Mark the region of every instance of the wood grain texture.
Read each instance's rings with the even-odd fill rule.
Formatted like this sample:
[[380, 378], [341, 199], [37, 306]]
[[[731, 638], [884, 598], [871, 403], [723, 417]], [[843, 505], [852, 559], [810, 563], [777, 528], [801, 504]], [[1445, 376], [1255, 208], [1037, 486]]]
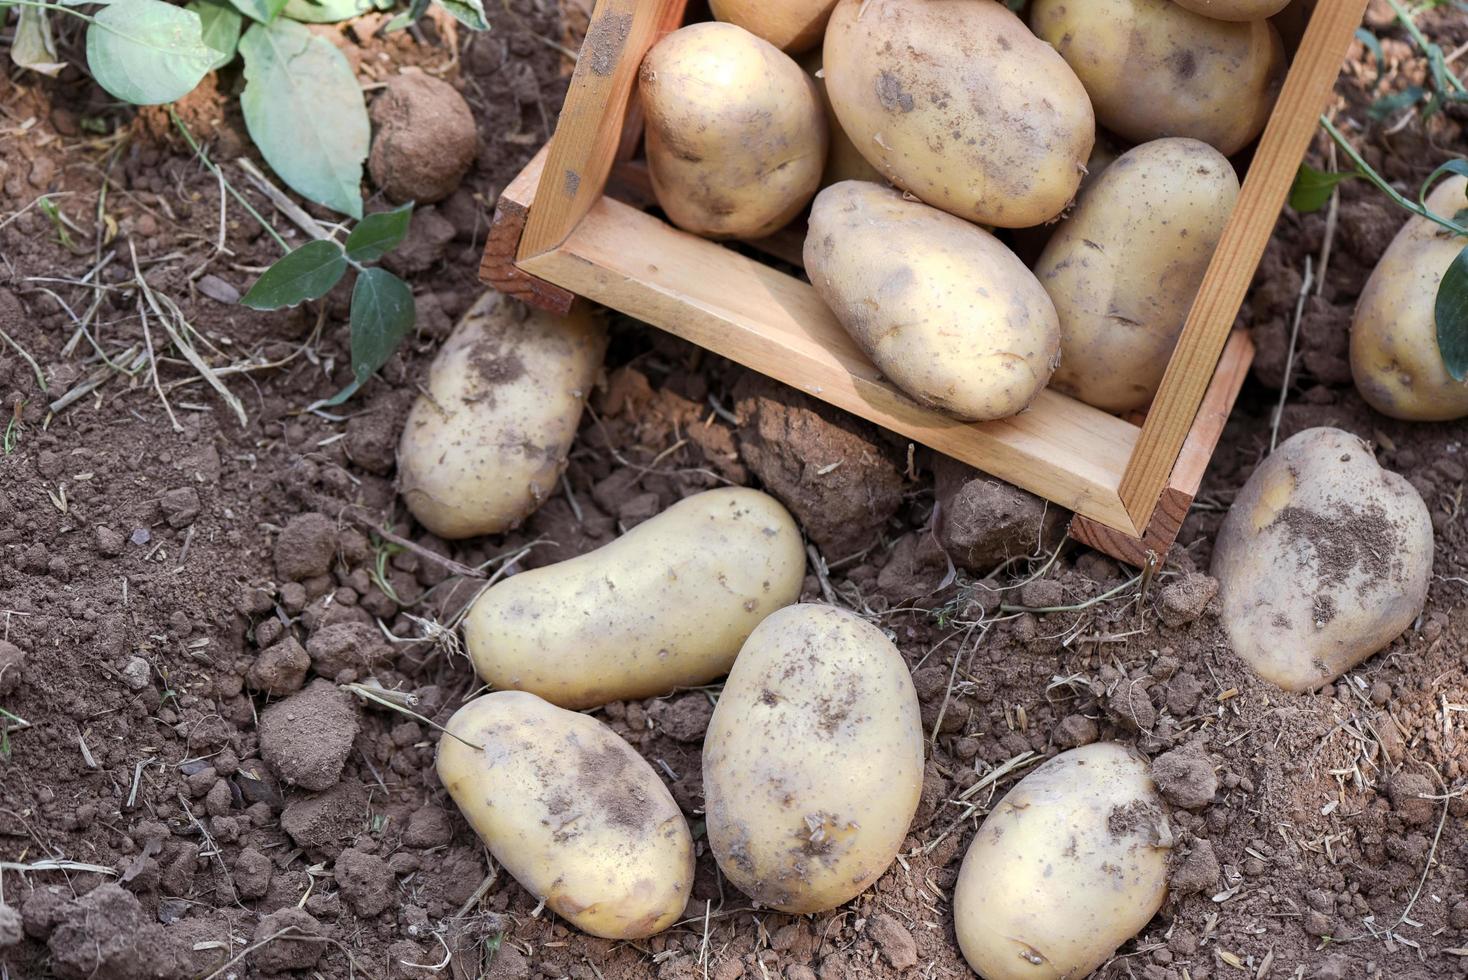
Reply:
[[671, 9], [677, 0], [597, 0], [534, 198], [536, 206], [531, 210], [520, 241], [519, 258], [525, 258], [556, 247], [601, 196], [621, 142], [628, 101], [644, 55], [672, 20]]
[[916, 404], [884, 379], [807, 283], [715, 243], [681, 231], [614, 199], [604, 198], [589, 211], [560, 248], [521, 260], [519, 265], [537, 277], [655, 325], [746, 366], [1045, 497], [1108, 526], [1135, 534], [1116, 489], [1139, 432], [1132, 424], [1051, 391], [1044, 391], [1029, 410], [1008, 420], [968, 424]]
[[[630, 161], [641, 148], [645, 119], [636, 83], [630, 95], [625, 119], [615, 155], [616, 162]], [[687, 0], [672, 0], [665, 5], [663, 21], [657, 26], [653, 44], [682, 25], [686, 12]]]
[[1295, 173], [1318, 124], [1318, 114], [1327, 101], [1356, 28], [1361, 22], [1368, 0], [1330, 0], [1317, 6], [1254, 156], [1235, 207], [1186, 322], [1119, 490], [1135, 526], [1147, 527], [1177, 461], [1233, 323], [1282, 208]]
[[504, 191], [497, 202], [488, 233], [479, 271], [480, 280], [503, 293], [535, 307], [562, 315], [568, 313], [575, 298], [573, 293], [532, 276], [514, 263], [530, 208], [529, 204], [548, 155], [547, 145], [541, 149], [527, 166]]
[[1177, 536], [1200, 487], [1202, 479], [1254, 357], [1254, 345], [1248, 333], [1236, 330], [1229, 339], [1171, 475], [1144, 533], [1139, 536], [1122, 532], [1078, 514], [1072, 521], [1068, 532], [1072, 538], [1131, 565], [1144, 568], [1149, 561], [1163, 562]]

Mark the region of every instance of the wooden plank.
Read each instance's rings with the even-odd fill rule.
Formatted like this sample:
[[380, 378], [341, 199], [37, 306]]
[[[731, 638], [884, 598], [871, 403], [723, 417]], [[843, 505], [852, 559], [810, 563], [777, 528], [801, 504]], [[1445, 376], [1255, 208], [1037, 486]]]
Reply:
[[560, 248], [520, 261], [522, 267], [540, 278], [662, 328], [735, 361], [1045, 497], [1108, 526], [1135, 534], [1116, 489], [1139, 432], [1136, 426], [1049, 390], [1042, 393], [1030, 410], [1010, 419], [986, 423], [964, 423], [916, 404], [883, 379], [807, 283], [709, 241], [680, 231], [615, 199], [603, 198], [589, 211]]
[[515, 258], [527, 219], [531, 197], [545, 164], [549, 145], [542, 148], [500, 196], [489, 229], [479, 271], [479, 279], [497, 290], [533, 306], [562, 315], [568, 313], [575, 298], [574, 294], [565, 289], [536, 278], [515, 265]]
[[[641, 147], [644, 123], [643, 111], [636, 84], [634, 84], [615, 156], [617, 162], [624, 162], [632, 159]], [[665, 5], [663, 21], [657, 26], [653, 44], [682, 25], [686, 12], [687, 0], [672, 0]]]
[[670, 19], [669, 8], [676, 0], [598, 0], [574, 71], [535, 197], [536, 207], [530, 211], [520, 242], [521, 259], [556, 247], [601, 196], [620, 144], [629, 97], [643, 57]]
[[1254, 344], [1246, 332], [1236, 331], [1231, 335], [1176, 464], [1145, 532], [1140, 537], [1116, 530], [1079, 515], [1072, 520], [1069, 531], [1072, 538], [1131, 565], [1144, 568], [1149, 562], [1161, 563], [1174, 543], [1194, 499], [1254, 357]]
[[1235, 207], [1181, 334], [1119, 489], [1134, 526], [1147, 527], [1187, 436], [1234, 321], [1274, 227], [1299, 164], [1318, 126], [1318, 115], [1328, 99], [1355, 29], [1361, 22], [1368, 0], [1333, 0], [1317, 8], [1256, 151]]

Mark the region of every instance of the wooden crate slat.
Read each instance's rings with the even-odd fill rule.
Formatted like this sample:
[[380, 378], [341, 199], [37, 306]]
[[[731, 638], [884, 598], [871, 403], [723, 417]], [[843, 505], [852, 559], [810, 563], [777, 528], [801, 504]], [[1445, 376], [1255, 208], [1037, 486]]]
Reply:
[[1317, 7], [1254, 156], [1235, 207], [1173, 353], [1119, 490], [1134, 525], [1146, 528], [1182, 449], [1233, 323], [1271, 235], [1300, 162], [1318, 126], [1318, 114], [1329, 98], [1353, 33], [1362, 20], [1368, 0], [1328, 0]]
[[562, 315], [569, 311], [576, 296], [569, 291], [534, 277], [515, 264], [515, 258], [527, 219], [534, 190], [540, 178], [549, 150], [549, 144], [541, 148], [532, 160], [501, 194], [491, 221], [479, 273], [480, 279], [500, 292], [533, 306]]
[[520, 260], [520, 265], [535, 276], [660, 327], [744, 365], [1025, 488], [1109, 526], [1136, 534], [1116, 490], [1139, 433], [1138, 427], [1052, 391], [1044, 390], [1029, 411], [1010, 419], [982, 424], [964, 423], [916, 404], [883, 379], [808, 284], [712, 242], [676, 229], [623, 203], [605, 197], [589, 211], [560, 248]]

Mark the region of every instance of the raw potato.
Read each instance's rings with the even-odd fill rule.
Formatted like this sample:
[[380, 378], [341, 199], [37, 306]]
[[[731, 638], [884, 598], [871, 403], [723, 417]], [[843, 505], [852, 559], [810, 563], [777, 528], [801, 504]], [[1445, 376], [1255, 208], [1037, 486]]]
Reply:
[[464, 315], [430, 367], [426, 396], [420, 395], [410, 411], [398, 448], [399, 487], [404, 501], [421, 524], [439, 537], [455, 539], [512, 529], [537, 509], [557, 484], [578, 426], [585, 400], [600, 370], [607, 342], [605, 324], [581, 305], [565, 318], [527, 308], [490, 290]]
[[649, 51], [639, 71], [640, 93], [646, 116], [646, 149], [650, 175], [657, 200], [671, 221], [680, 228], [712, 238], [756, 238], [772, 234], [800, 213], [818, 188], [827, 150], [827, 124], [813, 80], [775, 46], [732, 24], [712, 22], [689, 25], [666, 36]]
[[1328, 683], [1383, 648], [1412, 623], [1425, 604], [1433, 557], [1433, 531], [1427, 508], [1416, 490], [1400, 475], [1380, 468], [1369, 446], [1354, 435], [1335, 428], [1313, 428], [1291, 437], [1260, 463], [1236, 497], [1218, 533], [1210, 572], [1219, 582], [1223, 619], [1233, 650], [1263, 678], [1289, 691], [1308, 691]]
[[1067, 980], [1085, 977], [1146, 925], [1167, 897], [1167, 862], [1173, 840], [1163, 807], [1145, 763], [1118, 743], [1096, 743], [1061, 753], [1023, 778], [985, 819], [963, 860], [953, 898], [955, 929], [965, 960], [986, 980]]
[[795, 915], [832, 909], [867, 889], [889, 867], [906, 835], [922, 792], [923, 740], [918, 699], [906, 662], [881, 630], [843, 608], [805, 603], [784, 609], [766, 619], [743, 645], [711, 718], [704, 745], [703, 775], [709, 842], [721, 870], [734, 885], [761, 904]]
[[1035, 0], [1030, 19], [1037, 35], [1054, 45], [1081, 78], [1101, 125], [1136, 144], [1168, 136], [1191, 137], [1208, 143], [1230, 156], [1251, 142], [1264, 127], [1283, 81], [1285, 58], [1281, 39], [1271, 22], [1231, 23], [1200, 16], [1169, 0]]
[[1023, 410], [1048, 382], [1059, 354], [1059, 324], [1052, 301], [1031, 272], [993, 235], [963, 220], [909, 198], [896, 190], [861, 181], [846, 181], [822, 190], [813, 204], [804, 251], [805, 268], [816, 291], [884, 375], [915, 400], [968, 421], [1009, 417]]
[[1173, 0], [1180, 6], [1195, 13], [1214, 19], [1228, 21], [1257, 21], [1271, 17], [1281, 12], [1290, 4], [1291, 0]]
[[711, 11], [717, 20], [735, 24], [789, 53], [799, 53], [810, 49], [820, 43], [834, 0], [784, 0], [774, 3], [763, 0], [710, 0]]
[[[1455, 381], [1445, 369], [1436, 338], [1435, 299], [1444, 274], [1468, 242], [1424, 218], [1413, 216], [1397, 234], [1368, 279], [1357, 305], [1351, 332], [1350, 351], [1352, 374], [1359, 392], [1370, 405], [1387, 416], [1414, 421], [1446, 421], [1468, 417], [1468, 381]], [[1450, 217], [1468, 206], [1468, 179], [1456, 176], [1443, 181], [1431, 194], [1427, 205], [1436, 213]]]
[[824, 43], [824, 79], [835, 114], [859, 151], [888, 179], [933, 206], [978, 223], [1013, 228], [1040, 224], [1057, 216], [1073, 198], [1095, 139], [1095, 117], [1081, 81], [1051, 47], [1039, 41], [1003, 3], [968, 0], [840, 0], [833, 12]]
[[693, 884], [694, 862], [690, 829], [670, 792], [649, 764], [605, 724], [587, 715], [560, 709], [528, 693], [503, 691], [483, 695], [460, 708], [449, 721], [438, 748], [437, 775], [493, 856], [526, 890], [579, 929], [596, 936], [620, 940], [648, 937], [669, 927], [684, 910]]
[[820, 183], [822, 188], [844, 180], [865, 180], [885, 185], [886, 179], [858, 151], [834, 114], [825, 85], [822, 69], [822, 51], [817, 47], [803, 56], [799, 61], [802, 68], [811, 76], [817, 87], [827, 122], [829, 137], [829, 145], [826, 163]]
[[645, 698], [708, 682], [727, 672], [745, 639], [766, 616], [798, 599], [805, 575], [805, 555], [800, 533], [789, 514], [773, 497], [748, 488], [720, 488], [690, 496], [597, 550], [560, 563], [523, 572], [499, 582], [476, 599], [463, 624], [468, 648], [480, 677], [494, 688], [530, 691], [561, 707], [583, 709], [617, 700]]
[[1061, 329], [1061, 358], [1050, 384], [1098, 408], [1117, 413], [1144, 408], [1153, 398], [1237, 196], [1240, 184], [1229, 160], [1205, 142], [1172, 137], [1143, 144], [1121, 155], [1080, 198], [1079, 205], [1052, 236], [1034, 271], [1054, 303]]

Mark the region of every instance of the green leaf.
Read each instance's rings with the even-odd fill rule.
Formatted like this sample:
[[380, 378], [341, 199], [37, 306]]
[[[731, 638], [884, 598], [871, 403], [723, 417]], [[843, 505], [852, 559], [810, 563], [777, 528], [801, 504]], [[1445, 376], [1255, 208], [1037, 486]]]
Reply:
[[203, 42], [217, 52], [218, 56], [211, 67], [217, 69], [229, 63], [235, 57], [244, 19], [234, 8], [212, 0], [191, 0], [185, 9], [192, 11], [200, 18]]
[[1371, 86], [1372, 92], [1378, 87], [1386, 67], [1386, 61], [1380, 39], [1368, 30], [1364, 27], [1356, 29], [1355, 38], [1360, 41], [1374, 57], [1376, 62], [1376, 76]]
[[293, 19], [309, 23], [334, 23], [360, 16], [371, 11], [388, 9], [391, 5], [391, 0], [288, 0], [284, 7], [284, 15]]
[[411, 289], [403, 280], [381, 268], [369, 268], [359, 274], [353, 290], [350, 315], [353, 380], [345, 389], [320, 404], [324, 406], [338, 405], [350, 398], [388, 360], [414, 324], [415, 310]]
[[376, 260], [396, 247], [407, 234], [414, 204], [410, 202], [392, 210], [367, 215], [346, 238], [345, 247], [348, 257], [357, 262], [368, 262]]
[[65, 66], [58, 56], [47, 13], [43, 8], [23, 6], [20, 11], [10, 52], [11, 59], [17, 66], [55, 78]]
[[1468, 379], [1468, 248], [1464, 248], [1455, 258], [1443, 276], [1435, 300], [1435, 317], [1438, 348], [1446, 370], [1457, 381], [1462, 382]]
[[1443, 177], [1450, 175], [1456, 175], [1468, 177], [1468, 159], [1455, 158], [1447, 161], [1436, 168], [1422, 183], [1419, 193], [1419, 202], [1425, 209], [1427, 200], [1434, 185]]
[[409, 6], [397, 14], [383, 29], [383, 33], [390, 33], [404, 29], [421, 18], [427, 10], [430, 4], [430, 0], [411, 0]]
[[434, 0], [440, 6], [458, 21], [473, 30], [480, 31], [489, 30], [490, 25], [485, 14], [482, 0]]
[[96, 81], [110, 94], [129, 103], [144, 105], [172, 102], [188, 94], [211, 69], [219, 54], [204, 43], [199, 15], [158, 0], [119, 0], [97, 12], [86, 33], [87, 62]]
[[1288, 202], [1290, 207], [1298, 213], [1311, 213], [1319, 210], [1327, 204], [1336, 186], [1346, 180], [1358, 177], [1359, 173], [1354, 171], [1334, 172], [1324, 172], [1302, 163], [1290, 191]]
[[356, 218], [362, 217], [361, 178], [370, 138], [370, 126], [363, 97], [349, 63], [338, 49], [293, 20], [281, 19], [269, 25], [253, 25], [240, 41], [246, 85], [240, 101], [249, 133], [269, 165], [297, 194]]
[[243, 305], [258, 310], [270, 310], [294, 306], [304, 301], [322, 297], [341, 279], [347, 267], [347, 261], [340, 246], [332, 240], [315, 240], [301, 246], [275, 262], [254, 284], [240, 300]]
[[1421, 86], [1412, 85], [1401, 91], [1377, 100], [1369, 106], [1367, 112], [1374, 119], [1382, 119], [1392, 115], [1401, 109], [1409, 107], [1422, 100], [1426, 93]]
[[267, 24], [273, 22], [287, 4], [287, 0], [230, 0], [234, 7], [243, 15], [262, 24]]

